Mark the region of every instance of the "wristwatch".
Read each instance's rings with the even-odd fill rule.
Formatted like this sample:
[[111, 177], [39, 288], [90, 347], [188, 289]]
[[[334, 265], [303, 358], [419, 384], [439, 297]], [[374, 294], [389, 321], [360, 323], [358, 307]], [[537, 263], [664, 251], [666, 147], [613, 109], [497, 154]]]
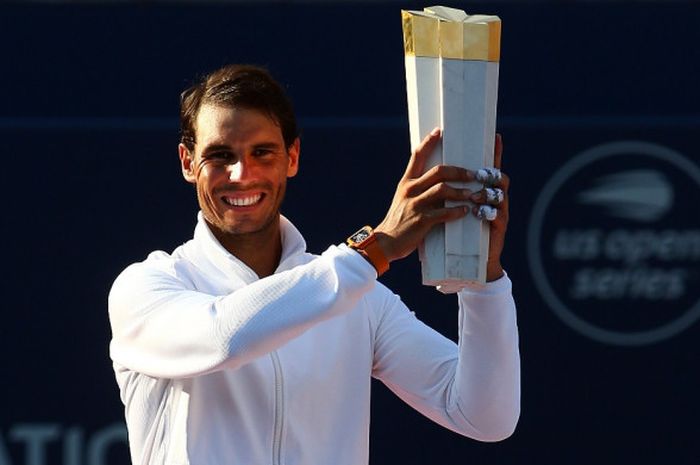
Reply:
[[371, 226], [365, 226], [353, 234], [347, 240], [347, 245], [358, 252], [368, 261], [373, 265], [377, 272], [378, 277], [389, 269], [389, 263], [376, 240], [377, 238]]

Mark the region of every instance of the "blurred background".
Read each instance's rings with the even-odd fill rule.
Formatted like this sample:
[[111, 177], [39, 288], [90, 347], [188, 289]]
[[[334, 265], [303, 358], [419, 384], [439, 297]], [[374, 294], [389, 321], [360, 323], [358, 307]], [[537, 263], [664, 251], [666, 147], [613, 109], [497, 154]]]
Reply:
[[[4, 219], [3, 322], [0, 326], [0, 465], [117, 465], [129, 463], [123, 413], [108, 354], [110, 332], [105, 301], [113, 279], [126, 266], [156, 249], [170, 251], [192, 236], [197, 207], [193, 190], [181, 178], [177, 158], [179, 93], [198, 76], [233, 61], [265, 65], [288, 88], [303, 127], [301, 172], [291, 183], [283, 210], [306, 236], [310, 251], [321, 252], [365, 224], [380, 222], [409, 155], [409, 144], [400, 9], [421, 9], [429, 4], [406, 1], [318, 1], [286, 2], [3, 2], [0, 6], [0, 134], [6, 174], [1, 185], [8, 202]], [[504, 263], [512, 279], [518, 305], [523, 374], [522, 415], [515, 436], [499, 444], [481, 444], [441, 429], [404, 405], [379, 383], [374, 386], [371, 449], [372, 464], [587, 465], [689, 465], [698, 463], [700, 319], [700, 119], [698, 82], [700, 2], [611, 1], [449, 2], [444, 4], [473, 13], [498, 14], [503, 22], [498, 127], [505, 141], [504, 170], [512, 176], [510, 225]], [[426, 322], [453, 339], [457, 332], [454, 300], [420, 284], [420, 267], [415, 253], [381, 278]]]

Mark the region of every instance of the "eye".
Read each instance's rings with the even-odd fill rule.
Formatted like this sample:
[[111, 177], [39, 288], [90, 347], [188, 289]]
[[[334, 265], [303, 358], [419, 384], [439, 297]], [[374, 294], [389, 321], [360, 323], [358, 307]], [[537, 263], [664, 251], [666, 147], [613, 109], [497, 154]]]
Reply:
[[213, 152], [207, 155], [206, 158], [213, 160], [222, 161], [226, 161], [231, 160], [234, 156], [231, 152], [223, 151], [219, 151], [217, 152]]
[[256, 157], [262, 157], [273, 153], [272, 149], [261, 147], [259, 147], [254, 149], [253, 154]]

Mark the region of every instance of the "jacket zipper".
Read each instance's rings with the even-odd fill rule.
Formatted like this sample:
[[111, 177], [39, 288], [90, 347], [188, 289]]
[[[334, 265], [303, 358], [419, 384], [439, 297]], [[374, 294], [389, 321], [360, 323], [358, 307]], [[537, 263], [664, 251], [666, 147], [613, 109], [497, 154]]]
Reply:
[[281, 365], [278, 354], [275, 351], [270, 353], [274, 369], [274, 388], [275, 402], [273, 438], [273, 465], [281, 465], [281, 442], [284, 417], [283, 392], [283, 377]]

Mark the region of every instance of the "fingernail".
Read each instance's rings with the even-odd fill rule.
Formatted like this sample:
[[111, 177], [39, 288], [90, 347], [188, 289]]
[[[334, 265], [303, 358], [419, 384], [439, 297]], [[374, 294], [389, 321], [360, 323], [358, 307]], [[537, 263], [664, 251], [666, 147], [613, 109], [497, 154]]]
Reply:
[[436, 127], [437, 128], [434, 128], [430, 134], [432, 135], [430, 136], [437, 136], [440, 132], [440, 128]]

